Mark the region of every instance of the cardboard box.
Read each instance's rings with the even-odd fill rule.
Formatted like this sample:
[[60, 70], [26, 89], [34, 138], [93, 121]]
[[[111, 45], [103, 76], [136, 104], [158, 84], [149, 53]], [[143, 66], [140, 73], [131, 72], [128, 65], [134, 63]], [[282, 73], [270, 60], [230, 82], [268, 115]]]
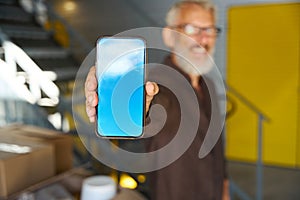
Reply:
[[[64, 172], [72, 168], [73, 164], [73, 141], [71, 136], [66, 134], [62, 132], [52, 130], [28, 125], [12, 125], [5, 128], [10, 134], [17, 135], [21, 137], [25, 140], [40, 142], [53, 145], [55, 152], [55, 164], [56, 174]], [[0, 133], [1, 135], [1, 130]]]
[[52, 145], [43, 144], [30, 141], [26, 141], [22, 140], [16, 136], [14, 136], [7, 134], [1, 134], [0, 137], [0, 197], [7, 197], [7, 196], [20, 191], [30, 186], [48, 178], [55, 174], [54, 161], [54, 149]]

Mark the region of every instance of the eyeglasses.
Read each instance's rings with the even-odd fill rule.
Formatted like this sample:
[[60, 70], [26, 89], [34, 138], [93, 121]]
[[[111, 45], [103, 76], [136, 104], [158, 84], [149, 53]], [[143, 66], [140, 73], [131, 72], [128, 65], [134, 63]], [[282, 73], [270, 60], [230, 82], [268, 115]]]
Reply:
[[170, 26], [170, 28], [173, 28], [182, 29], [185, 34], [190, 35], [197, 35], [203, 33], [204, 33], [208, 36], [217, 36], [221, 31], [221, 29], [217, 27], [212, 26], [210, 27], [201, 27], [195, 26], [191, 24], [182, 24], [180, 25], [174, 26]]

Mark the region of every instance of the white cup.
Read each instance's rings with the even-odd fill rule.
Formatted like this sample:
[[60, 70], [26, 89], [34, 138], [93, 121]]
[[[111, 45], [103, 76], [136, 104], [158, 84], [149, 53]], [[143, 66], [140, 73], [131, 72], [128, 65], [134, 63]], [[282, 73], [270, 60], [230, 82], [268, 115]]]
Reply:
[[114, 180], [111, 177], [107, 176], [94, 176], [84, 179], [82, 186], [81, 195], [81, 200], [109, 200], [113, 198], [116, 194], [116, 184]]

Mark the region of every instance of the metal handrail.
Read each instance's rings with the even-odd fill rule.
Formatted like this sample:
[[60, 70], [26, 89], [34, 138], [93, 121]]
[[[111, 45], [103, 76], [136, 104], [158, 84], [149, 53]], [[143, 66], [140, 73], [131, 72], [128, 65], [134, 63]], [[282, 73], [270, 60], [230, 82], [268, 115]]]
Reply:
[[[257, 129], [258, 137], [257, 153], [256, 170], [256, 200], [262, 200], [263, 198], [263, 164], [262, 155], [263, 135], [263, 123], [264, 121], [269, 122], [271, 122], [271, 118], [260, 109], [253, 103], [240, 93], [231, 86], [225, 83], [225, 86], [228, 92], [232, 93], [236, 98], [240, 101], [252, 111], [257, 114], [258, 118], [258, 131]], [[248, 200], [250, 198], [247, 196], [241, 196], [241, 198], [245, 200], [247, 199]], [[236, 189], [237, 188], [236, 184], [232, 189]]]
[[251, 110], [257, 114], [258, 114], [262, 115], [263, 119], [268, 122], [271, 122], [271, 118], [266, 114], [259, 108], [253, 103], [244, 96], [239, 92], [231, 86], [230, 85], [225, 83], [225, 86], [228, 92], [229, 91], [231, 93], [245, 105]]
[[[9, 40], [5, 33], [0, 29], [0, 42], [2, 43], [2, 47], [5, 60], [1, 62], [2, 65], [6, 65], [10, 67], [6, 67], [1, 69], [6, 70], [5, 73], [17, 79], [17, 64], [28, 74], [28, 79], [29, 89], [24, 86], [23, 88], [24, 84], [15, 91], [20, 97], [32, 104], [38, 102], [42, 97], [41, 93], [42, 91], [48, 96], [47, 100], [53, 106], [58, 104], [59, 90], [55, 83], [51, 79], [47, 74], [43, 72], [35, 62], [19, 47]], [[16, 81], [17, 84], [21, 82]]]

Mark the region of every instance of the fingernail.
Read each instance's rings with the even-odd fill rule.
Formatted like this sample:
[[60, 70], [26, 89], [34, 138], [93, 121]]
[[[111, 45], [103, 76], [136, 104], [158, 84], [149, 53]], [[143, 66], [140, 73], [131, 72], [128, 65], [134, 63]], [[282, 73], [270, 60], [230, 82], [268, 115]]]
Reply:
[[147, 84], [150, 85], [147, 87], [152, 87], [150, 88], [153, 93], [154, 91], [154, 87], [152, 83]]

